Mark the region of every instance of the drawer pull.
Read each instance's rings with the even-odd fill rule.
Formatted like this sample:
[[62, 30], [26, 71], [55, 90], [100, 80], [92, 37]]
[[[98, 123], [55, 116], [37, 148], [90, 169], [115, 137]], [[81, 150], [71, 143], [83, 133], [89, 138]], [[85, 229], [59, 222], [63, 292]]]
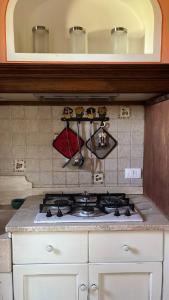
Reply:
[[49, 252], [53, 252], [54, 251], [54, 247], [51, 245], [47, 245], [46, 247], [46, 251]]
[[86, 291], [87, 289], [87, 285], [83, 284], [82, 283], [79, 287], [80, 290], [82, 291]]
[[128, 252], [129, 250], [129, 246], [127, 245], [123, 245], [122, 248], [125, 252]]
[[96, 291], [97, 289], [97, 285], [96, 284], [92, 284], [90, 287], [92, 291]]

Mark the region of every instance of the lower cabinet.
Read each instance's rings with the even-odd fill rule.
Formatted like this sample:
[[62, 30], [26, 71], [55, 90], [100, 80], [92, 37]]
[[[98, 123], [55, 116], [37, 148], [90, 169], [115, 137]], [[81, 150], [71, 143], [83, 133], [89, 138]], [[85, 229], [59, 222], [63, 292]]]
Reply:
[[11, 300], [13, 299], [12, 282], [12, 273], [0, 273], [0, 300]]
[[56, 265], [18, 265], [14, 266], [14, 300], [88, 300], [136, 300], [161, 300], [161, 289], [162, 267], [161, 263], [155, 262], [157, 263], [124, 263], [102, 264]]
[[88, 282], [88, 270], [87, 265], [70, 265], [43, 265], [25, 265], [24, 266], [18, 265], [14, 266], [13, 273], [14, 271], [14, 299], [17, 300], [81, 300], [87, 300], [88, 290], [87, 286]]
[[138, 300], [161, 300], [161, 288], [162, 268], [162, 264], [157, 262], [158, 263], [124, 263], [104, 264], [100, 264], [96, 265], [92, 264], [89, 267], [89, 275], [90, 289], [89, 287], [90, 300]]

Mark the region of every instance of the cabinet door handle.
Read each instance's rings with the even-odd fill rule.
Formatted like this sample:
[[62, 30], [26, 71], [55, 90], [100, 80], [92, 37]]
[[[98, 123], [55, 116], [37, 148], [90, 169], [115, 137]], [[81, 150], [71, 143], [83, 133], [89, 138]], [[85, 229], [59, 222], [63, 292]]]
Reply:
[[128, 252], [129, 250], [129, 246], [127, 245], [123, 245], [122, 248], [125, 252]]
[[79, 286], [79, 289], [82, 291], [86, 291], [88, 287], [86, 286], [88, 285], [82, 284]]
[[53, 252], [54, 251], [54, 247], [51, 245], [47, 245], [46, 247], [46, 251], [49, 252]]
[[96, 284], [91, 284], [90, 288], [92, 291], [96, 291], [98, 288]]

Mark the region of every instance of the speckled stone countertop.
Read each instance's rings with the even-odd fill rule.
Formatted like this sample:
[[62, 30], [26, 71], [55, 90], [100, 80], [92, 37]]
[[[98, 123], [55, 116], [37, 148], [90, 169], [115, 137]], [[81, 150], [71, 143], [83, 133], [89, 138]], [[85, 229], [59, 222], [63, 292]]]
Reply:
[[35, 217], [38, 212], [39, 205], [42, 199], [42, 195], [38, 196], [32, 196], [27, 198], [27, 199], [20, 209], [16, 211], [16, 213], [9, 222], [6, 227], [6, 231], [11, 233], [18, 232], [44, 232], [79, 231], [125, 231], [158, 230], [169, 230], [169, 221], [150, 200], [146, 197], [142, 195], [129, 195], [130, 199], [134, 202], [136, 206], [140, 211], [144, 219], [144, 222], [130, 222], [114, 223], [116, 222], [108, 223], [61, 223], [43, 223], [35, 224], [34, 221]]

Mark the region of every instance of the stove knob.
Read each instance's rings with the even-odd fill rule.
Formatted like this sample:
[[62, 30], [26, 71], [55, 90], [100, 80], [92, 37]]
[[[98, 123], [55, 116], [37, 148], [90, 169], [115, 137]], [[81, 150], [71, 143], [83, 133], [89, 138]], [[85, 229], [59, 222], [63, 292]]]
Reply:
[[116, 208], [115, 211], [114, 216], [120, 216], [120, 213], [118, 208]]
[[129, 208], [127, 208], [125, 212], [125, 216], [131, 216], [131, 214]]
[[57, 217], [62, 217], [63, 215], [62, 211], [59, 209], [58, 208]]
[[46, 217], [52, 217], [51, 211], [49, 209], [46, 214]]

